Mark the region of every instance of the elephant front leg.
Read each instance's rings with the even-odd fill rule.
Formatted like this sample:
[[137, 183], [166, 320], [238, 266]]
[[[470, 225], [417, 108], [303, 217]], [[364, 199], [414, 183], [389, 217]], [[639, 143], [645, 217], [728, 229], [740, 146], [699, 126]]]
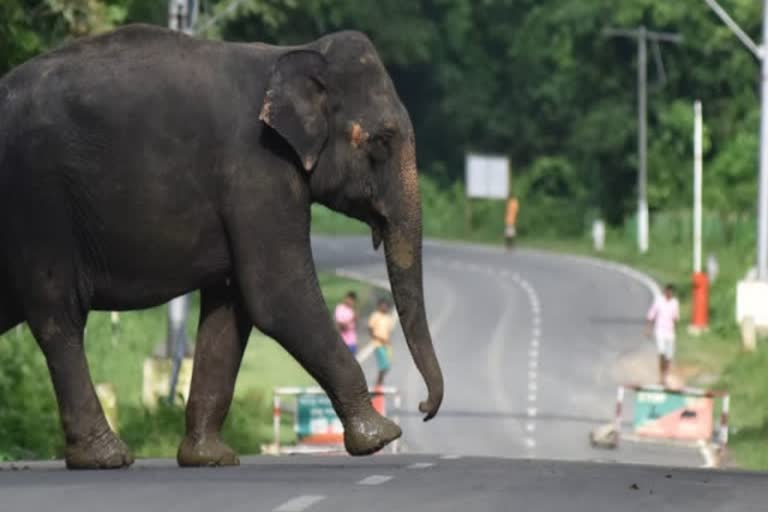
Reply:
[[186, 435], [178, 450], [177, 461], [180, 466], [204, 466], [239, 465], [239, 460], [235, 452], [220, 439], [220, 432], [232, 400], [236, 378], [251, 329], [251, 322], [241, 305], [239, 291], [234, 287], [223, 284], [219, 286], [201, 290], [200, 320], [196, 344], [194, 365], [189, 402], [186, 409]]
[[298, 361], [326, 392], [344, 426], [345, 447], [351, 455], [367, 455], [376, 452], [402, 435], [399, 427], [373, 409], [362, 370], [336, 331], [318, 284], [307, 241], [306, 247], [300, 244], [292, 249], [283, 248], [274, 254], [251, 254], [241, 259], [245, 264], [239, 267], [240, 285], [249, 312], [257, 327], [280, 344]]

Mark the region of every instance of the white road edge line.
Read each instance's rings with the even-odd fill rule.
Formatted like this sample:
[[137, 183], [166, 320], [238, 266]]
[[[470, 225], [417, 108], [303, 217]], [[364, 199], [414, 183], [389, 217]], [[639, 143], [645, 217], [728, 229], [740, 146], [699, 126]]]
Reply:
[[302, 495], [295, 498], [291, 499], [280, 505], [276, 508], [272, 510], [275, 512], [301, 512], [307, 509], [313, 505], [325, 499], [327, 497], [323, 495]]
[[393, 477], [389, 475], [371, 475], [357, 482], [358, 485], [379, 485], [388, 481], [392, 479]]

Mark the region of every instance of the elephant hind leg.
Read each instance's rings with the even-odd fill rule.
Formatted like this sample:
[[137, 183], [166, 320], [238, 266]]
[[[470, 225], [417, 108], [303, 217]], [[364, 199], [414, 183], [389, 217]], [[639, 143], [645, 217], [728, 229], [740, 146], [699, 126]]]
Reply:
[[45, 356], [57, 400], [61, 422], [65, 435], [65, 458], [67, 467], [71, 469], [91, 469], [124, 467], [133, 463], [133, 459], [126, 446], [110, 429], [92, 384], [83, 344], [84, 317], [78, 321], [63, 313], [67, 306], [62, 305], [58, 307], [52, 305], [48, 307], [38, 307], [29, 315], [28, 322], [31, 330]]
[[16, 269], [20, 282], [28, 283], [20, 292], [27, 323], [45, 357], [57, 399], [60, 419], [65, 435], [65, 459], [68, 468], [75, 469], [115, 468], [129, 465], [134, 461], [124, 443], [113, 433], [107, 422], [93, 386], [84, 349], [83, 333], [87, 315], [87, 298], [72, 292], [77, 289], [78, 275], [70, 260], [55, 257], [61, 253], [53, 246], [32, 253], [34, 260]]
[[251, 329], [252, 324], [242, 305], [237, 287], [223, 284], [201, 290], [201, 307], [190, 396], [186, 411], [186, 435], [178, 450], [177, 461], [180, 466], [214, 466], [239, 464], [239, 459], [233, 450], [220, 440], [220, 432], [232, 400], [236, 378]]

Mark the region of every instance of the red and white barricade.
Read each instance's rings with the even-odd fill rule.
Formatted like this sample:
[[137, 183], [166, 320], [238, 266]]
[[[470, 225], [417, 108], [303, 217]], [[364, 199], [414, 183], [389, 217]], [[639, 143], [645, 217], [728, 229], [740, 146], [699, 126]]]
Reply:
[[[326, 394], [320, 387], [278, 387], [273, 390], [273, 443], [267, 451], [274, 454], [287, 453], [325, 453], [344, 452], [343, 443], [343, 427]], [[387, 386], [369, 388], [372, 405], [382, 416], [387, 416], [388, 398], [392, 403], [393, 415], [391, 419], [399, 425], [398, 413], [401, 408], [401, 397], [398, 388]], [[290, 402], [290, 409], [294, 416], [294, 431], [297, 436], [298, 445], [287, 447], [281, 446], [280, 439], [281, 422], [286, 402]], [[399, 453], [399, 440], [392, 442], [392, 453]]]
[[[621, 434], [621, 429], [626, 391], [635, 392], [633, 425], [635, 434], [641, 437], [667, 439], [682, 441], [709, 442], [713, 440], [723, 454], [728, 443], [728, 422], [730, 403], [730, 397], [728, 392], [689, 388], [670, 389], [660, 385], [623, 385], [618, 388], [614, 422], [617, 444]], [[714, 423], [714, 401], [721, 398], [721, 409], [720, 420], [716, 433]]]

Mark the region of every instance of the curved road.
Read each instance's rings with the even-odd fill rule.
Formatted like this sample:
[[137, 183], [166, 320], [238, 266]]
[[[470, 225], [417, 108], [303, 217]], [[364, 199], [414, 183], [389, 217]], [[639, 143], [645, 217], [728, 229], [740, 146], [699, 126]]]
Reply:
[[[526, 250], [508, 253], [498, 248], [427, 241], [424, 248], [425, 288], [429, 322], [446, 380], [445, 401], [437, 419], [425, 424], [415, 410], [427, 393], [411, 360], [399, 329], [394, 341], [395, 359], [389, 383], [402, 389], [406, 416], [402, 419], [406, 452], [577, 460], [594, 460], [698, 467], [707, 463], [698, 448], [626, 443], [616, 453], [592, 449], [587, 441], [590, 430], [612, 420], [617, 384], [647, 375], [654, 367], [652, 344], [643, 337], [643, 318], [652, 298], [648, 284], [624, 272], [598, 264], [587, 259]], [[315, 253], [319, 267], [376, 283], [387, 283], [383, 255], [372, 251], [370, 241], [361, 237], [331, 238], [315, 238]], [[627, 375], [621, 360], [640, 358], [644, 364], [634, 375]], [[372, 381], [375, 371], [373, 360], [363, 364]]]
[[[394, 369], [387, 383], [400, 387], [404, 396], [403, 426], [405, 455], [380, 455], [364, 458], [303, 456], [246, 458], [240, 468], [181, 470], [169, 461], [141, 461], [133, 470], [110, 472], [67, 472], [59, 462], [0, 466], [0, 511], [151, 510], [313, 511], [364, 510], [378, 511], [443, 510], [641, 511], [764, 510], [768, 477], [758, 474], [698, 469], [707, 462], [698, 449], [623, 442], [618, 451], [594, 451], [587, 442], [588, 431], [612, 417], [617, 382], [647, 375], [649, 368], [633, 363], [653, 353], [641, 336], [642, 316], [651, 297], [647, 286], [625, 273], [576, 258], [522, 250], [509, 254], [497, 249], [439, 243], [425, 243], [425, 280], [429, 321], [446, 378], [446, 399], [438, 417], [425, 425], [414, 411], [426, 392], [399, 333], [395, 340]], [[387, 282], [381, 254], [372, 252], [368, 238], [314, 238], [317, 267], [378, 283]], [[375, 374], [372, 360], [363, 363], [370, 380]]]

